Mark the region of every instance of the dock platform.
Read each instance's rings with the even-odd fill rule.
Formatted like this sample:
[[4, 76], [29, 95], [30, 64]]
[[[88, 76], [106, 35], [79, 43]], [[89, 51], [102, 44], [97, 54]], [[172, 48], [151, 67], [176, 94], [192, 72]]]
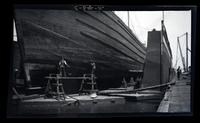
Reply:
[[190, 86], [191, 81], [190, 77], [185, 77], [183, 76], [180, 80], [176, 80], [176, 81], [175, 85], [172, 85], [168, 91], [167, 90], [163, 99], [160, 104], [158, 109], [157, 112], [162, 112], [177, 113], [182, 112], [180, 113], [186, 112], [190, 112], [191, 110], [191, 84]]
[[[107, 106], [117, 105], [121, 104], [125, 104], [125, 100], [123, 97], [109, 96], [105, 96], [99, 95], [95, 98], [92, 98], [88, 95], [81, 95], [75, 94], [73, 95], [67, 95], [65, 100], [58, 100], [51, 98], [46, 98], [42, 97], [33, 99], [25, 100], [24, 100], [19, 103], [19, 106], [18, 110], [20, 114], [46, 114], [53, 113], [51, 114], [74, 113], [92, 113], [96, 111], [96, 110], [100, 110], [100, 113], [102, 108], [102, 107], [106, 105]], [[103, 111], [101, 112], [105, 112], [107, 111]], [[104, 110], [106, 110], [105, 107]]]

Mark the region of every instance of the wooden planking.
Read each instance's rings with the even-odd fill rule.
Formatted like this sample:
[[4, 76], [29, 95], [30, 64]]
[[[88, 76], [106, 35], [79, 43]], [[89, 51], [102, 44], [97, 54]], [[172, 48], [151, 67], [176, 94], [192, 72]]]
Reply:
[[[131, 39], [135, 41], [135, 43], [137, 43], [140, 47], [138, 48], [142, 48], [140, 50], [144, 53], [146, 53], [146, 49], [144, 45], [139, 41], [135, 35], [136, 34], [133, 34], [131, 30], [127, 27], [119, 17], [112, 12], [107, 11], [103, 11], [102, 13], [118, 25], [126, 32], [127, 32], [127, 34], [131, 37], [130, 41]], [[126, 37], [128, 37], [127, 35]]]
[[[58, 49], [59, 48], [62, 46], [67, 46], [71, 45], [76, 46], [87, 46], [76, 41], [72, 40], [68, 37], [53, 31], [38, 24], [28, 21], [23, 21], [24, 23], [23, 22], [24, 31], [29, 32], [29, 34], [24, 35], [24, 37], [26, 40], [25, 44], [26, 43], [25, 47], [30, 45], [31, 46], [38, 46], [38, 48], [42, 46], [55, 47]], [[41, 38], [39, 39], [37, 40], [37, 38]], [[48, 39], [51, 38], [51, 40]], [[66, 41], [65, 42], [65, 43], [62, 42]], [[40, 39], [43, 38], [45, 39]], [[36, 39], [34, 39], [35, 37]], [[76, 45], [74, 45], [75, 43]], [[44, 38], [45, 37], [47, 38]], [[34, 44], [35, 43], [37, 44]]]
[[[99, 37], [95, 35], [97, 34], [93, 34], [90, 32], [81, 32], [82, 34], [94, 39], [97, 41], [98, 41], [107, 47], [111, 48], [109, 49], [113, 49], [113, 50], [118, 52], [124, 55], [125, 56], [126, 56], [132, 59], [133, 60], [134, 60], [142, 64], [144, 63], [144, 59], [141, 58], [136, 56], [137, 55], [131, 54], [129, 54], [121, 49], [117, 48], [117, 45], [115, 49], [115, 47], [112, 47], [110, 40], [107, 40], [107, 42], [103, 41], [101, 38], [97, 38]], [[125, 48], [124, 50], [126, 50]]]
[[[146, 55], [135, 47], [140, 47], [138, 46], [133, 46], [133, 44], [132, 44], [125, 39], [119, 35], [119, 31], [117, 34], [116, 31], [114, 29], [109, 26], [107, 25], [109, 24], [102, 23], [104, 24], [95, 21], [91, 19], [87, 18], [86, 20], [86, 17], [81, 17], [83, 18], [77, 18], [76, 20], [81, 23], [90, 28], [91, 29], [87, 29], [89, 30], [92, 29], [98, 32], [99, 33], [101, 33], [110, 38], [116, 43], [114, 44], [121, 44], [124, 48], [125, 46], [127, 50], [128, 49], [133, 52], [140, 57], [142, 58], [146, 57], [144, 56]], [[115, 47], [114, 45], [113, 47]], [[96, 24], [93, 24], [94, 23]]]
[[[45, 48], [47, 52], [49, 52], [54, 49], [54, 50], [59, 48], [58, 47], [57, 45], [57, 48], [49, 48], [49, 45], [47, 48], [46, 45], [41, 45], [38, 47], [36, 47], [36, 49], [45, 50]], [[65, 38], [66, 40], [71, 41], [72, 41], [72, 44], [74, 46], [76, 46], [77, 43], [74, 43], [77, 41], [73, 41], [70, 39], [66, 37]], [[61, 51], [61, 50], [65, 50], [65, 49], [70, 52], [70, 51], [70, 50], [63, 47], [58, 49]], [[108, 54], [106, 54], [107, 57], [115, 57]], [[32, 45], [28, 47], [25, 47], [28, 49], [29, 47], [30, 49]], [[73, 52], [77, 52], [76, 51], [75, 49], [72, 53], [72, 51], [71, 49], [72, 54]], [[82, 48], [83, 50], [82, 46], [79, 48], [75, 48], [78, 49]], [[50, 31], [50, 34], [54, 33], [51, 31]], [[90, 52], [96, 52], [94, 50]], [[56, 52], [57, 51], [52, 52], [55, 54]], [[104, 52], [100, 52], [102, 55], [103, 53]], [[89, 49], [92, 49], [88, 47], [86, 47]], [[48, 30], [47, 33], [49, 32]], [[33, 46], [35, 47], [34, 44]], [[50, 36], [52, 35], [48, 35]], [[59, 37], [61, 37], [60, 35]], [[54, 46], [56, 46], [55, 44]], [[104, 54], [105, 56], [105, 52]], [[38, 55], [40, 55], [39, 53]], [[100, 55], [99, 53], [98, 55]], [[58, 54], [57, 56], [59, 56]], [[115, 60], [117, 60], [116, 58]], [[88, 51], [89, 53], [89, 50]]]
[[[70, 40], [69, 37], [68, 40]], [[75, 40], [74, 42], [76, 42]], [[59, 49], [61, 49], [60, 47]], [[79, 45], [80, 45], [80, 44], [79, 43]], [[41, 47], [41, 46], [40, 45], [40, 47]], [[102, 53], [102, 52], [101, 51], [101, 53]]]
[[[113, 41], [108, 44], [114, 48], [118, 49], [119, 50], [124, 49], [124, 51], [129, 52], [131, 51], [130, 55], [132, 53], [133, 53], [138, 57], [142, 58], [143, 60], [145, 57], [145, 55], [143, 55], [139, 52], [135, 51], [135, 48], [131, 49], [131, 48], [126, 46], [126, 45], [122, 43], [122, 40], [120, 40], [106, 33], [105, 31], [101, 30], [96, 27], [89, 24], [90, 23], [85, 22], [82, 20], [77, 19], [77, 20], [86, 26], [92, 29], [93, 30], [88, 29], [90, 30], [85, 30], [82, 32], [88, 32], [93, 33], [95, 30], [96, 35], [98, 35], [98, 37], [104, 39], [103, 42], [106, 42]], [[129, 54], [128, 52], [127, 54]]]
[[[27, 54], [27, 58], [31, 60], [32, 59], [47, 59], [56, 61], [55, 59], [56, 55], [57, 57], [58, 55], [57, 62], [61, 59], [58, 57], [62, 55], [69, 61], [73, 61], [73, 62], [75, 61], [80, 62], [89, 63], [91, 58], [90, 57], [87, 53], [83, 52], [81, 54], [79, 53], [75, 53], [72, 51], [71, 53], [67, 51], [68, 52], [64, 52], [56, 53], [53, 51], [49, 51], [48, 55], [46, 51], [47, 50], [42, 50], [38, 51], [37, 49], [32, 49], [30, 53], [31, 54]], [[133, 68], [132, 64], [131, 63], [123, 64], [123, 61], [118, 59], [118, 62], [113, 62], [114, 60], [111, 56], [110, 58], [108, 57], [103, 57], [95, 55], [93, 58], [95, 61], [95, 62], [100, 63], [107, 64], [107, 65], [115, 68], [119, 68], [118, 69], [122, 67], [125, 68], [130, 67], [132, 66]], [[37, 56], [38, 57], [33, 57], [33, 56]], [[49, 57], [44, 57], [47, 56]], [[116, 58], [115, 60], [117, 60]], [[42, 54], [44, 55], [41, 55]]]
[[[52, 28], [51, 26], [52, 31], [54, 29], [54, 32], [57, 28], [58, 29], [61, 31], [58, 33], [62, 33], [64, 31], [67, 35], [69, 31], [70, 30], [71, 31], [75, 32], [73, 30], [73, 26], [71, 27], [69, 27], [69, 25], [70, 24], [72, 24], [75, 22], [72, 19], [65, 19], [62, 15], [62, 17], [58, 15], [62, 14], [66, 16], [66, 17], [69, 16], [69, 18], [71, 17], [72, 18], [74, 17], [70, 15], [74, 15], [75, 17], [78, 16], [84, 15], [77, 12], [71, 11], [65, 11], [65, 14], [62, 10], [61, 12], [59, 11], [53, 10], [55, 11], [50, 10], [46, 11], [46, 12], [40, 10], [40, 13], [39, 14], [46, 14], [50, 16], [52, 16], [55, 18], [52, 18], [44, 16], [41, 15], [41, 17], [35, 16], [38, 17], [40, 20], [41, 21], [37, 20], [39, 22], [37, 23], [39, 23], [46, 27], [48, 26], [49, 28], [49, 24], [55, 23], [55, 24]], [[63, 30], [63, 28], [61, 28], [61, 24], [65, 24], [63, 25], [68, 26], [69, 29], [69, 30], [67, 30]], [[34, 12], [36, 13], [33, 14], [34, 16], [38, 14], [38, 13]], [[26, 19], [29, 17], [25, 17]], [[57, 20], [55, 19], [59, 19], [59, 21]], [[45, 20], [45, 24], [43, 23]], [[30, 17], [32, 16], [28, 15]], [[34, 18], [36, 17], [31, 17], [33, 18]], [[35, 18], [34, 22], [35, 20], [36, 22], [36, 20]], [[31, 12], [33, 13], [32, 10]], [[69, 23], [69, 24], [66, 24], [68, 23]], [[55, 27], [55, 29], [53, 28]], [[49, 14], [48, 12], [49, 11]], [[68, 13], [70, 14], [67, 14]]]
[[[40, 25], [36, 25], [36, 24], [31, 28], [35, 28], [33, 27], [40, 29], [42, 32], [42, 30], [49, 34], [49, 37], [53, 36], [52, 35], [57, 37], [58, 38], [60, 38], [67, 43], [68, 42], [74, 43], [77, 44], [72, 46], [74, 46], [78, 45], [80, 47], [81, 46], [86, 48], [90, 48], [88, 49], [95, 51], [93, 50], [97, 51], [99, 50], [93, 49], [84, 42], [83, 44], [82, 41], [77, 41], [73, 40], [66, 36], [64, 36], [55, 32], [52, 31], [47, 28], [41, 27]], [[103, 54], [107, 54], [110, 55], [108, 54], [112, 55], [108, 52], [107, 52]], [[61, 48], [57, 46], [57, 50], [59, 48]], [[55, 46], [58, 44], [56, 43], [54, 46]], [[28, 38], [27, 41], [29, 41]], [[58, 39], [56, 40], [59, 41]], [[65, 44], [64, 42], [63, 44]], [[30, 43], [31, 45], [31, 42]]]
[[[79, 43], [79, 47], [73, 42], [77, 42], [78, 41], [73, 41], [72, 40], [66, 37], [65, 39], [69, 40], [68, 45], [71, 40], [72, 42], [71, 46], [76, 47], [77, 47], [75, 51], [74, 49], [74, 52], [78, 52], [76, 51], [79, 49], [91, 49], [86, 51], [89, 52], [91, 52], [91, 55], [93, 53], [97, 55], [101, 55], [109, 57], [115, 57], [112, 55], [110, 55], [106, 53], [98, 51], [94, 49], [89, 48], [91, 47], [88, 47], [84, 48], [86, 47], [82, 48], [84, 47], [82, 45], [81, 47]], [[37, 49], [42, 49], [40, 50], [44, 49], [43, 50], [45, 49], [48, 50], [46, 51], [56, 49], [61, 50], [65, 51], [63, 50], [71, 51], [69, 49], [62, 47], [58, 47], [60, 46], [53, 45], [53, 47], [50, 45], [49, 44], [47, 48], [47, 45], [39, 45], [41, 46], [37, 47]], [[26, 47], [27, 49], [32, 47], [33, 48], [32, 46], [36, 47], [33, 45], [28, 46]], [[116, 56], [119, 58], [119, 55]], [[31, 36], [30, 39], [32, 39]], [[128, 60], [131, 61], [131, 59]], [[50, 34], [52, 33], [51, 31]], [[51, 36], [53, 35], [48, 35]], [[34, 31], [33, 33], [35, 33]], [[58, 39], [57, 41], [59, 41]], [[65, 41], [64, 39], [63, 41]], [[132, 62], [134, 62], [133, 60]], [[55, 39], [56, 41], [56, 38]], [[56, 48], [53, 48], [54, 47]]]
[[[56, 40], [57, 42], [58, 43], [53, 43], [54, 42], [52, 41], [51, 41], [52, 43], [50, 43], [47, 48], [47, 44], [49, 43], [46, 43], [46, 45], [41, 45], [36, 48], [41, 49], [39, 48], [43, 49], [46, 48], [47, 50], [50, 49], [48, 50], [56, 49], [60, 50], [64, 49], [64, 47], [58, 46], [59, 42], [65, 42], [63, 41], [67, 42], [62, 44], [64, 45], [65, 44], [66, 46], [70, 46], [68, 44], [72, 45], [74, 47], [82, 48], [84, 47], [86, 49], [90, 49], [90, 50], [92, 49], [85, 44], [82, 44], [77, 41], [75, 41], [71, 39], [70, 38], [56, 33], [52, 31], [47, 29], [40, 26], [33, 26], [32, 28], [36, 27], [38, 29], [39, 27], [39, 30], [36, 31], [43, 31], [45, 30], [45, 32], [47, 36], [46, 36], [47, 38], [55, 35], [57, 37], [51, 37], [54, 39], [47, 39], [49, 40]], [[35, 45], [33, 44], [31, 45], [28, 43], [27, 45], [29, 44], [30, 46], [26, 46], [27, 48], [30, 47], [29, 48], [33, 46], [35, 47]], [[36, 35], [44, 36], [45, 35], [40, 35], [40, 32], [37, 32], [38, 33]], [[28, 37], [27, 42], [29, 38], [32, 39], [32, 37]], [[37, 40], [39, 41], [42, 40], [44, 42], [42, 39]], [[36, 33], [36, 32], [31, 32], [32, 33]], [[35, 42], [33, 41], [35, 40], [31, 41], [31, 42]], [[31, 30], [30, 28], [29, 32]], [[60, 37], [61, 39], [61, 40], [59, 39]], [[25, 38], [26, 40], [26, 37]]]
[[[108, 28], [109, 28], [113, 31], [117, 33], [116, 36], [120, 35], [118, 36], [120, 36], [128, 42], [131, 43], [128, 45], [132, 45], [135, 49], [136, 47], [137, 51], [143, 53], [144, 56], [145, 54], [145, 50], [141, 48], [141, 45], [138, 45], [142, 43], [135, 40], [139, 40], [134, 37], [135, 38], [130, 38], [134, 36], [130, 35], [131, 30], [127, 31], [127, 29], [123, 27], [116, 21], [117, 20], [115, 17], [115, 20], [111, 17], [109, 16], [111, 15], [114, 13], [110, 12], [98, 12], [98, 14], [95, 13], [97, 12], [86, 12], [87, 14], [88, 15], [104, 25]], [[109, 15], [105, 13], [109, 13], [110, 15]], [[121, 37], [117, 37], [119, 38]]]
[[[60, 51], [56, 53], [59, 54], [61, 51], [61, 53], [69, 49], [65, 49], [61, 47], [63, 46], [59, 44], [63, 41], [67, 42], [62, 44], [65, 44], [75, 46], [85, 49], [89, 49], [86, 55], [90, 56], [97, 55], [98, 57], [103, 56], [107, 58], [103, 60], [107, 60], [110, 55], [112, 57], [108, 59], [111, 61], [118, 61], [118, 62], [123, 64], [128, 68], [135, 65], [130, 65], [131, 63], [134, 64], [138, 64], [136, 63], [135, 63], [135, 59], [133, 59], [126, 57], [118, 52], [113, 52], [112, 50], [94, 42], [94, 39], [92, 44], [92, 40], [91, 39], [85, 38], [80, 34], [78, 29], [82, 26], [76, 22], [74, 18], [80, 16], [80, 12], [68, 11], [58, 11], [54, 10], [49, 11], [45, 10], [34, 11], [30, 10], [32, 11], [20, 11], [24, 14], [18, 16], [21, 16], [20, 19], [25, 20], [25, 24], [29, 23], [28, 24], [29, 27], [30, 25], [30, 29], [35, 27], [35, 30], [39, 30], [47, 34], [46, 37], [48, 36], [52, 38], [53, 36], [55, 40], [59, 40], [60, 43], [56, 43], [59, 41], [54, 41], [55, 45], [54, 44], [55, 49], [57, 49]], [[38, 49], [42, 49], [44, 48], [40, 45], [42, 44], [45, 48], [45, 43], [43, 42], [39, 43], [37, 39], [33, 39], [36, 41], [31, 43], [35, 43], [35, 46], [38, 46]], [[29, 38], [33, 38], [31, 36], [26, 38], [27, 43], [29, 44], [30, 43]], [[47, 45], [49, 38], [45, 39]], [[26, 50], [28, 50], [28, 48], [30, 45], [26, 45]], [[79, 51], [74, 51], [75, 53], [74, 52], [75, 56]], [[35, 36], [41, 36], [42, 34], [40, 35], [39, 33]], [[72, 50], [69, 50], [68, 53], [72, 52]], [[28, 30], [24, 30], [25, 34]], [[100, 51], [104, 48], [104, 52]], [[52, 53], [54, 52], [49, 51], [47, 52]], [[40, 41], [43, 41], [41, 37]], [[68, 19], [71, 18], [73, 19]], [[71, 26], [74, 25], [76, 26]], [[58, 54], [57, 57], [59, 56]], [[119, 59], [122, 58], [124, 59]], [[87, 61], [82, 61], [85, 62]]]

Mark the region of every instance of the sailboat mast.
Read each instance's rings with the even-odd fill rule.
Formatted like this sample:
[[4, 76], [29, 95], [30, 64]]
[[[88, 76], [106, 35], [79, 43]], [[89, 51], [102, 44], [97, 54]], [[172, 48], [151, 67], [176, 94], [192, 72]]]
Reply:
[[162, 11], [162, 19], [164, 23], [164, 11]]
[[130, 29], [129, 17], [130, 19], [129, 10], [127, 14], [128, 14], [128, 26]]

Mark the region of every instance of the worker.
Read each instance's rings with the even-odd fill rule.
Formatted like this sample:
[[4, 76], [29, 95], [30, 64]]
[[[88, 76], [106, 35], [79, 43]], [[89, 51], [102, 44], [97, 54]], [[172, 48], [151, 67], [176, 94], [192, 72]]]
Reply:
[[59, 72], [62, 77], [66, 77], [66, 67], [70, 67], [67, 63], [65, 59], [64, 58], [63, 56], [59, 63]]
[[140, 88], [142, 79], [140, 76], [138, 76], [135, 81], [136, 82], [135, 89], [136, 89]]
[[137, 88], [134, 86], [136, 86], [136, 82], [135, 82], [133, 77], [131, 77], [130, 80], [130, 84], [133, 88], [133, 89]]
[[96, 64], [93, 62], [91, 63], [92, 69], [91, 73], [94, 74], [96, 69]]
[[17, 81], [18, 69], [14, 69], [14, 76], [13, 80], [14, 80], [12, 84], [13, 87], [16, 87], [17, 83]]
[[188, 67], [189, 75], [191, 75], [191, 66]]
[[180, 65], [177, 70], [177, 77], [179, 81], [180, 79], [181, 70]]
[[122, 87], [127, 88], [127, 81], [126, 83], [125, 77], [123, 77], [122, 84], [121, 88]]
[[19, 71], [17, 70], [19, 69], [14, 69], [14, 79], [16, 83], [17, 81], [17, 76]]

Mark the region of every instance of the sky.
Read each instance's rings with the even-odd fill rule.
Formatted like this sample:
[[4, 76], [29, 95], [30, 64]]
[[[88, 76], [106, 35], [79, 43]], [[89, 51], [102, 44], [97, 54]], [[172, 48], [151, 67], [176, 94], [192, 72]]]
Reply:
[[[178, 54], [176, 57], [177, 51], [177, 37], [182, 35], [188, 32], [188, 46], [190, 50], [191, 48], [191, 12], [190, 10], [188, 11], [164, 11], [164, 22], [167, 32], [172, 52], [172, 63], [174, 68], [177, 68], [179, 65], [182, 69], [183, 67], [180, 53], [178, 50]], [[142, 43], [145, 43], [145, 47], [147, 44], [147, 35], [148, 31], [152, 31], [155, 27], [156, 30], [161, 30], [161, 21], [163, 17], [163, 12], [161, 11], [129, 11], [129, 27]], [[115, 11], [114, 13], [122, 19], [124, 23], [128, 26], [128, 12], [126, 11]], [[186, 36], [184, 35], [179, 39], [182, 50], [183, 56], [186, 60]], [[188, 64], [190, 67], [191, 63], [191, 54], [192, 53], [188, 52]]]
[[13, 41], [17, 41], [16, 30], [15, 26], [15, 22], [13, 20]]
[[[164, 22], [167, 32], [172, 52], [172, 59], [173, 67], [177, 68], [179, 66], [183, 67], [180, 55], [180, 53], [178, 50], [178, 57], [176, 56], [177, 52], [177, 37], [182, 35], [187, 32], [188, 32], [188, 45], [190, 50], [191, 48], [191, 11], [164, 11]], [[156, 30], [161, 30], [161, 21], [163, 16], [162, 11], [129, 11], [130, 18], [129, 19], [129, 27], [132, 31], [138, 38], [141, 42], [145, 44], [145, 47], [147, 44], [147, 35], [148, 31], [152, 31], [155, 27]], [[115, 11], [114, 13], [122, 19], [126, 25], [128, 25], [128, 21], [127, 20], [128, 16], [127, 11]], [[180, 42], [182, 50], [183, 55], [186, 60], [186, 42], [185, 44], [186, 39], [184, 35], [183, 37], [180, 38]], [[16, 34], [15, 25], [13, 22], [14, 26], [14, 41], [18, 40], [17, 39]], [[188, 55], [189, 62], [188, 60], [189, 67], [191, 63], [191, 54], [192, 53], [188, 52], [189, 56]]]

